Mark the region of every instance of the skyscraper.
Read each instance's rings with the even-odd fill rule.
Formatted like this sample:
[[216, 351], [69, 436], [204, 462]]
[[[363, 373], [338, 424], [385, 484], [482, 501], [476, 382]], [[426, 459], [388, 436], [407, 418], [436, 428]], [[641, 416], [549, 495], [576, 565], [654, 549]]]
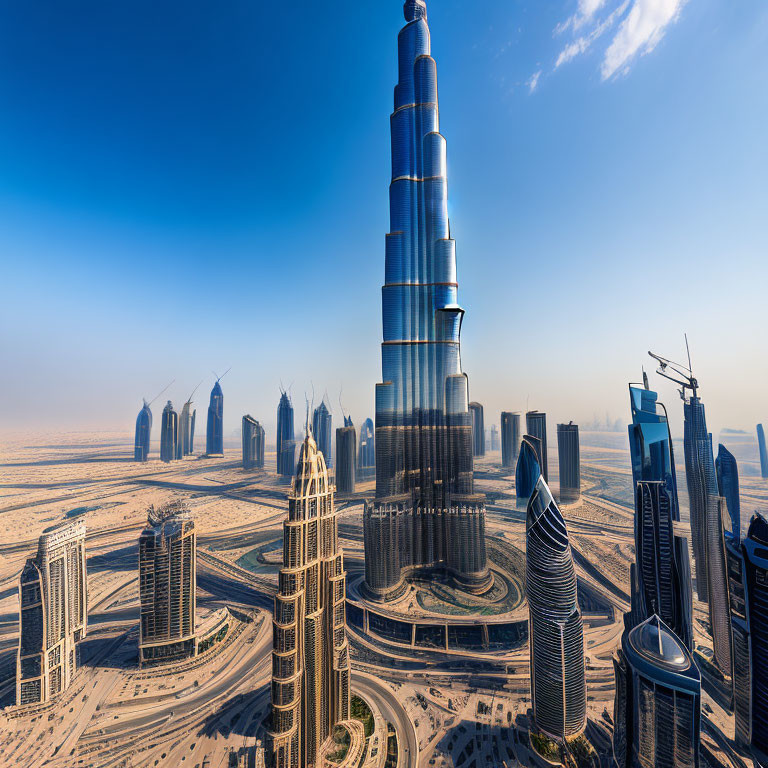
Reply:
[[[555, 738], [567, 738], [580, 733], [586, 725], [586, 686], [582, 616], [578, 603], [576, 574], [565, 522], [543, 477], [540, 473], [535, 488], [528, 503], [526, 519], [526, 591], [529, 607], [529, 633], [531, 690], [534, 720], [538, 729]], [[521, 453], [530, 450], [524, 440]]]
[[405, 576], [416, 570], [442, 570], [472, 591], [485, 591], [492, 582], [485, 555], [485, 498], [473, 492], [472, 427], [468, 401], [468, 381], [460, 366], [460, 328], [464, 311], [458, 303], [455, 249], [448, 222], [445, 138], [439, 133], [436, 64], [430, 53], [430, 37], [424, 0], [408, 0], [404, 7], [406, 24], [399, 34], [399, 75], [391, 121], [392, 147], [392, 179], [390, 187], [390, 232], [386, 239], [385, 284], [382, 290], [383, 319], [382, 382], [376, 386], [376, 500], [364, 509], [364, 530], [367, 588], [370, 596], [385, 600], [403, 592]]
[[206, 442], [206, 454], [209, 456], [218, 456], [223, 455], [223, 392], [218, 378], [211, 392], [208, 412]]
[[192, 402], [191, 397], [183, 405], [179, 420], [179, 428], [178, 451], [180, 454], [179, 458], [193, 454], [194, 438], [194, 432], [196, 416], [196, 410], [191, 410]]
[[548, 482], [548, 455], [546, 414], [536, 411], [531, 411], [526, 414], [526, 430], [528, 435], [538, 438], [541, 444], [539, 460], [545, 482]]
[[501, 412], [501, 437], [502, 467], [509, 468], [515, 466], [520, 448], [521, 435], [520, 426], [520, 413]]
[[373, 421], [368, 417], [361, 426], [358, 450], [358, 468], [362, 470], [366, 470], [375, 468], [375, 452], [374, 429]]
[[541, 472], [539, 457], [541, 450], [541, 444], [539, 439], [525, 434], [520, 446], [516, 467], [516, 506], [520, 509], [527, 509], [529, 500], [532, 495]]
[[480, 457], [485, 455], [485, 437], [484, 414], [483, 406], [477, 402], [469, 402], [469, 409], [472, 419], [472, 428], [473, 456]]
[[178, 432], [178, 414], [173, 408], [172, 402], [169, 399], [162, 413], [160, 457], [162, 461], [169, 462], [177, 460]]
[[572, 502], [578, 500], [581, 494], [580, 485], [580, 456], [579, 427], [571, 422], [567, 424], [558, 424], [557, 429], [560, 487], [560, 498], [562, 502]]
[[152, 506], [148, 511], [148, 524], [139, 538], [139, 584], [140, 606], [139, 658], [141, 665], [182, 659], [195, 654], [196, 574], [196, 538], [195, 525], [183, 503], [173, 502], [156, 509]]
[[731, 532], [735, 539], [740, 540], [740, 495], [738, 465], [732, 453], [726, 449], [724, 445], [719, 444], [718, 453], [716, 460], [716, 472], [719, 495], [725, 499], [730, 521]]
[[150, 448], [150, 438], [153, 419], [149, 404], [145, 400], [142, 408], [137, 417], [135, 433], [135, 441], [134, 460], [140, 462], [144, 462], [148, 460]]
[[356, 429], [351, 425], [336, 429], [336, 454], [337, 458], [336, 485], [339, 493], [354, 493], [355, 489], [356, 475]]
[[312, 432], [319, 450], [326, 459], [326, 464], [329, 468], [333, 465], [332, 456], [332, 414], [324, 398], [320, 405], [313, 412]]
[[294, 416], [293, 407], [287, 392], [282, 391], [277, 411], [277, 436], [276, 440], [277, 466], [277, 474], [284, 477], [292, 477], [295, 466]]
[[45, 702], [67, 689], [74, 677], [77, 666], [76, 644], [87, 634], [87, 588], [85, 542], [85, 523], [81, 521], [63, 522], [46, 529], [39, 539], [37, 556], [27, 560], [19, 578], [20, 615], [19, 620], [19, 647], [17, 661], [16, 701], [18, 705]]
[[243, 416], [242, 425], [243, 465], [245, 469], [252, 468], [264, 469], [265, 441], [265, 430], [251, 415]]
[[614, 756], [619, 768], [699, 768], [701, 682], [698, 669], [689, 650], [659, 617], [654, 615], [639, 625], [623, 632], [621, 648], [615, 660], [616, 694], [614, 713]]
[[496, 451], [500, 450], [499, 429], [497, 425], [493, 424], [490, 431], [490, 451]]
[[334, 489], [330, 484], [323, 455], [319, 452], [312, 436], [308, 434], [301, 446], [289, 503], [288, 517], [284, 524], [284, 564], [280, 571], [278, 591], [274, 606], [272, 670], [272, 713], [269, 725], [269, 762], [272, 768], [319, 768], [323, 765], [322, 748], [337, 724], [350, 717], [350, 661], [346, 635], [345, 594], [346, 573], [338, 538], [337, 515], [334, 504]]
[[763, 424], [757, 424], [757, 432], [761, 471], [761, 475], [763, 479], [768, 479], [768, 449], [766, 446], [766, 440]]

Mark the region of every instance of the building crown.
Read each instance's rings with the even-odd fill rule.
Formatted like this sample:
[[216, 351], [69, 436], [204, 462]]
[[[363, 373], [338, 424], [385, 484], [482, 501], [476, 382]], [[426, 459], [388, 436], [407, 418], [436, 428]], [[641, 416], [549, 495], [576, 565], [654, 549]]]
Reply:
[[407, 0], [404, 4], [404, 11], [405, 19], [409, 22], [423, 18], [426, 19], [427, 15], [426, 0]]

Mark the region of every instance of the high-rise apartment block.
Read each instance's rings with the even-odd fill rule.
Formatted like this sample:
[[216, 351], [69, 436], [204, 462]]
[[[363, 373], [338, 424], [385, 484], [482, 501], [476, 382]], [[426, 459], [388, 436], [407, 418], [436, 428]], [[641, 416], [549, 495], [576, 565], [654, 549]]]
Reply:
[[276, 438], [277, 474], [283, 477], [292, 477], [295, 467], [294, 415], [293, 407], [287, 392], [283, 391], [278, 405], [277, 416], [277, 434]]
[[337, 724], [350, 717], [350, 662], [346, 635], [345, 594], [346, 574], [338, 537], [337, 515], [334, 504], [334, 489], [330, 483], [323, 455], [319, 452], [312, 436], [308, 434], [301, 446], [284, 529], [283, 566], [280, 571], [274, 610], [272, 669], [272, 714], [268, 729], [268, 758], [272, 768], [320, 768], [325, 765], [322, 751]]
[[404, 7], [406, 24], [398, 36], [399, 72], [391, 121], [392, 147], [392, 178], [390, 186], [390, 231], [386, 239], [385, 284], [382, 290], [383, 339], [381, 383], [376, 386], [376, 498], [364, 511], [364, 538], [367, 594], [375, 599], [389, 600], [406, 590], [405, 577], [414, 572], [444, 572], [470, 591], [483, 592], [493, 583], [485, 554], [485, 497], [474, 492], [472, 434], [467, 378], [460, 363], [460, 330], [464, 311], [458, 303], [455, 246], [448, 221], [446, 147], [439, 124], [436, 62], [430, 55], [431, 42], [424, 0], [409, 0]]
[[194, 449], [194, 435], [196, 416], [196, 410], [192, 410], [192, 403], [191, 398], [183, 405], [179, 420], [178, 452], [180, 458], [187, 456], [192, 454]]
[[557, 424], [557, 430], [560, 488], [560, 502], [573, 502], [579, 500], [581, 493], [580, 470], [580, 453], [579, 430], [578, 425], [571, 422], [567, 424]]
[[265, 443], [265, 431], [258, 421], [249, 415], [243, 416], [242, 426], [243, 467], [247, 469], [264, 469]]
[[520, 448], [521, 436], [521, 421], [519, 413], [505, 412], [501, 412], [501, 440], [502, 466], [506, 468], [512, 468], [516, 464]]
[[539, 456], [539, 461], [545, 482], [549, 482], [548, 469], [548, 456], [547, 427], [546, 414], [536, 411], [531, 411], [526, 414], [526, 430], [528, 435], [538, 438], [541, 444]]
[[160, 457], [163, 462], [169, 462], [177, 460], [178, 436], [178, 414], [173, 408], [171, 401], [169, 399], [162, 413]]
[[17, 662], [16, 700], [19, 705], [45, 702], [66, 690], [73, 680], [77, 666], [76, 644], [85, 636], [87, 625], [87, 587], [84, 521], [62, 522], [45, 530], [40, 537], [36, 556], [27, 560], [19, 579], [20, 618], [19, 623], [19, 648]]
[[139, 582], [140, 608], [139, 657], [141, 666], [179, 660], [195, 655], [196, 650], [195, 620], [196, 610], [196, 535], [194, 522], [182, 502], [173, 502], [157, 509], [151, 506], [148, 512], [148, 524], [139, 538]]

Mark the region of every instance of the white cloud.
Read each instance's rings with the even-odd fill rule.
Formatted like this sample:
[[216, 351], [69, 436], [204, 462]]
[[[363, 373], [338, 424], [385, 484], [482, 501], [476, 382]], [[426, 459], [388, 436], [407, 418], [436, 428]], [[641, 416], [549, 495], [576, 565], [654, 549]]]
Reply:
[[[580, 37], [570, 43], [560, 52], [555, 65], [555, 69], [587, 51], [591, 45], [616, 23], [616, 22], [625, 12], [628, 6], [630, 0], [624, 0], [621, 5], [609, 14], [609, 16], [599, 24], [588, 34]], [[596, 6], [595, 10], [602, 5], [602, 0], [582, 0], [583, 3], [591, 3]]]
[[527, 82], [529, 88], [529, 92], [532, 93], [537, 89], [542, 70], [536, 71]]
[[632, 59], [638, 55], [645, 55], [651, 52], [662, 38], [668, 26], [677, 20], [687, 0], [634, 0], [634, 4], [620, 26], [614, 38], [605, 53], [601, 69], [602, 80], [609, 79], [617, 73], [626, 71]]
[[555, 33], [557, 35], [561, 34], [572, 27], [575, 31], [579, 29], [589, 22], [598, 10], [605, 5], [606, 0], [579, 0], [577, 12], [556, 26]]

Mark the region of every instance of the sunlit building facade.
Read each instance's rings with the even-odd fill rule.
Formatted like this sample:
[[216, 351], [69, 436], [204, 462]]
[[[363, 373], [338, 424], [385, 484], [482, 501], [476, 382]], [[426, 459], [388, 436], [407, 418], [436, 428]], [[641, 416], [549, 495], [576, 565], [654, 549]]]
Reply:
[[[552, 737], [563, 739], [579, 734], [586, 726], [586, 686], [582, 614], [578, 602], [577, 580], [565, 521], [544, 478], [540, 475], [528, 504], [526, 518], [526, 595], [528, 600], [531, 691], [534, 720], [537, 728]], [[528, 450], [524, 441], [522, 450]]]
[[151, 506], [148, 512], [148, 523], [139, 540], [139, 589], [140, 603], [139, 658], [141, 666], [180, 660], [193, 656], [196, 651], [195, 620], [196, 612], [196, 536], [195, 525], [183, 503], [173, 502], [157, 509]]
[[431, 56], [426, 4], [421, 0], [409, 0], [404, 7], [406, 24], [398, 36], [399, 74], [391, 123], [392, 147], [392, 180], [390, 186], [390, 231], [386, 239], [385, 284], [382, 290], [383, 327], [382, 382], [376, 386], [376, 500], [365, 507], [364, 530], [367, 592], [374, 599], [389, 600], [406, 590], [405, 577], [415, 571], [444, 571], [469, 590], [483, 592], [493, 583], [485, 556], [485, 497], [474, 493], [471, 421], [467, 378], [460, 366], [460, 329], [464, 311], [458, 303], [455, 248], [448, 221], [446, 158], [446, 144], [439, 127], [436, 64]]
[[218, 456], [223, 455], [223, 392], [219, 381], [217, 380], [211, 391], [207, 422], [206, 447], [206, 454], [210, 456]]
[[501, 412], [501, 440], [502, 466], [506, 468], [512, 468], [516, 464], [520, 448], [521, 437], [520, 414], [511, 412]]
[[322, 751], [337, 724], [350, 718], [350, 663], [346, 632], [345, 598], [346, 574], [339, 539], [333, 487], [330, 483], [323, 455], [309, 433], [301, 446], [284, 531], [283, 566], [280, 571], [274, 610], [271, 696], [272, 712], [268, 728], [267, 762], [273, 768], [322, 768], [325, 764]]
[[178, 414], [173, 408], [172, 402], [168, 400], [162, 414], [161, 427], [160, 458], [164, 462], [170, 462], [178, 459]]
[[144, 404], [137, 417], [135, 433], [134, 460], [138, 462], [143, 462], [148, 461], [150, 448], [150, 438], [153, 419], [151, 410], [148, 403], [144, 400]]
[[77, 667], [77, 644], [87, 633], [87, 585], [85, 539], [85, 523], [81, 521], [61, 523], [46, 529], [40, 537], [36, 556], [27, 560], [19, 579], [19, 646], [17, 659], [16, 702], [20, 705], [46, 702], [66, 690], [74, 678]]
[[469, 402], [469, 411], [471, 415], [472, 423], [472, 448], [474, 457], [481, 457], [485, 455], [485, 434], [484, 411], [483, 406], [477, 402]]
[[690, 651], [660, 618], [654, 615], [639, 625], [624, 632], [621, 647], [614, 661], [616, 682], [613, 750], [616, 763], [620, 768], [699, 768], [701, 685], [700, 674]]
[[196, 410], [192, 409], [192, 401], [188, 400], [183, 406], [179, 418], [178, 459], [192, 454], [194, 449], [194, 437], [196, 414]]
[[546, 420], [546, 414], [538, 411], [531, 411], [526, 414], [526, 431], [528, 435], [535, 437], [540, 441], [540, 446], [539, 461], [545, 482], [549, 482], [548, 467], [547, 421]]
[[287, 392], [283, 391], [277, 408], [277, 433], [276, 438], [277, 474], [283, 477], [292, 477], [295, 466], [294, 410]]
[[570, 421], [568, 424], [557, 424], [560, 491], [560, 500], [565, 503], [577, 501], [581, 494], [580, 455], [579, 426]]
[[249, 415], [243, 416], [242, 426], [243, 467], [247, 469], [263, 469], [265, 460], [265, 431], [258, 421]]

